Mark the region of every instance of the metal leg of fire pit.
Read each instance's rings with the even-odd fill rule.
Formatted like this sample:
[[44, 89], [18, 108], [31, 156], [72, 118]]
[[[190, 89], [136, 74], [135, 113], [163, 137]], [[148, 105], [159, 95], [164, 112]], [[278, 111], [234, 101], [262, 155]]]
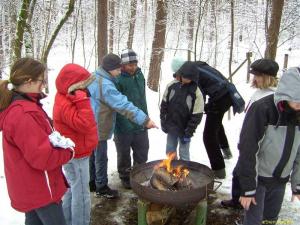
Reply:
[[205, 200], [200, 201], [197, 206], [196, 208], [196, 212], [195, 225], [206, 225], [207, 213], [207, 199], [203, 199]]
[[147, 211], [148, 208], [150, 203], [145, 202], [141, 200], [138, 200], [138, 225], [147, 225], [146, 215]]

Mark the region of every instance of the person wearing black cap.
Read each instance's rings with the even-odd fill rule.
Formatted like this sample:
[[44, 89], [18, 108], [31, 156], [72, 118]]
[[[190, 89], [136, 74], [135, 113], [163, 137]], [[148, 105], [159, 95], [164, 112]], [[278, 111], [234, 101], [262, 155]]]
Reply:
[[[131, 188], [130, 181], [130, 171], [132, 164], [135, 165], [145, 163], [148, 159], [149, 141], [147, 129], [143, 126], [134, 123], [121, 114], [117, 113], [115, 130], [114, 133], [114, 140], [117, 152], [117, 165], [119, 177], [124, 188], [129, 189]], [[145, 87], [145, 79], [141, 70], [138, 66], [137, 54], [131, 49], [126, 49], [122, 51], [121, 58], [121, 62], [122, 66], [121, 70], [121, 74], [117, 79], [117, 87], [120, 92], [128, 98], [132, 103], [146, 114], [148, 115]], [[131, 157], [131, 148], [132, 150], [132, 160]]]
[[300, 200], [300, 132], [299, 128], [300, 124], [300, 68], [293, 67], [285, 71], [280, 79], [275, 93], [262, 98], [253, 103], [247, 112], [242, 127], [238, 146], [239, 152], [239, 156], [237, 164], [235, 168], [235, 172], [240, 185], [240, 202], [244, 209], [244, 214], [243, 225], [277, 224], [278, 217], [284, 198], [287, 181], [291, 181], [292, 200], [296, 199]]
[[95, 185], [96, 192], [96, 196], [102, 196], [108, 198], [114, 198], [118, 197], [118, 190], [113, 190], [108, 186], [107, 163], [108, 160], [107, 155], [107, 142], [112, 136], [114, 130], [116, 117], [117, 112], [125, 116], [138, 125], [148, 128], [152, 128], [157, 127], [153, 121], [140, 109], [135, 106], [122, 94], [116, 89], [116, 78], [121, 74], [121, 57], [111, 53], [103, 57], [102, 64], [94, 73], [97, 78], [87, 87], [91, 96], [91, 102], [92, 106], [98, 126], [98, 132], [99, 142], [93, 156], [90, 160], [90, 188]]
[[175, 73], [176, 79], [169, 83], [166, 88], [163, 97], [160, 107], [160, 111], [161, 127], [164, 132], [167, 133], [167, 141], [166, 152], [167, 154], [176, 153], [177, 146], [179, 141], [179, 158], [182, 160], [190, 160], [189, 147], [191, 138], [202, 118], [204, 107], [203, 97], [200, 90], [197, 85], [198, 77], [194, 70], [193, 72], [194, 67], [190, 67], [190, 65], [187, 65]]
[[[258, 59], [251, 64], [249, 72], [254, 75], [253, 76], [251, 87], [257, 88], [251, 97], [247, 106], [244, 113], [246, 113], [253, 103], [264, 97], [265, 97], [274, 93], [276, 89], [278, 81], [277, 78], [277, 73], [279, 69], [278, 63], [273, 60], [269, 59]], [[241, 189], [240, 191], [240, 185], [235, 170], [233, 171], [232, 186], [232, 198], [229, 200], [225, 200], [221, 201], [221, 205], [224, 207], [236, 209], [241, 209], [242, 207], [239, 201]]]

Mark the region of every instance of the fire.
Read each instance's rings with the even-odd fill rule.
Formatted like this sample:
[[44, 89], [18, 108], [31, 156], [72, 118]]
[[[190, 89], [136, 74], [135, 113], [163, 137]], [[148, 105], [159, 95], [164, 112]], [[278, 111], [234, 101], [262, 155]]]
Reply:
[[172, 153], [168, 153], [167, 155], [167, 159], [165, 159], [157, 165], [156, 164], [155, 169], [161, 168], [165, 168], [167, 171], [169, 173], [176, 177], [181, 178], [182, 176], [187, 177], [189, 173], [189, 170], [186, 168], [184, 168], [180, 165], [176, 167], [173, 168], [171, 164], [172, 160], [174, 160], [176, 157], [176, 152]]

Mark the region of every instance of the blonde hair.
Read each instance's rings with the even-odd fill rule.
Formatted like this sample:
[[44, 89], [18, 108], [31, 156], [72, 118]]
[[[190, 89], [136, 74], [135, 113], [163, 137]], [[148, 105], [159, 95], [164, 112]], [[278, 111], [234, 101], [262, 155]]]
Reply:
[[260, 75], [263, 79], [262, 84], [257, 84], [257, 83], [252, 81], [251, 87], [252, 87], [260, 89], [265, 89], [271, 87], [277, 87], [278, 83], [278, 81], [276, 77], [271, 76], [263, 74], [261, 75]]
[[[43, 64], [37, 60], [30, 58], [19, 58], [13, 65], [11, 69], [10, 76], [9, 80], [1, 80], [0, 83], [0, 110], [4, 110], [5, 109], [10, 105], [12, 101], [13, 91], [14, 88], [19, 86], [23, 84], [29, 80], [29, 79], [33, 80], [37, 80], [41, 74], [42, 75], [45, 72], [46, 68], [44, 64]], [[12, 88], [11, 88], [7, 86], [12, 85]]]

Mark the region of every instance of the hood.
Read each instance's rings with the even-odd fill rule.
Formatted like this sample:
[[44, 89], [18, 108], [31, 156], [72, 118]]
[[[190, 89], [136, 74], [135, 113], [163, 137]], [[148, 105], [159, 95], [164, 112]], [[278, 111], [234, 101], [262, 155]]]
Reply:
[[79, 89], [86, 89], [86, 88], [95, 78], [95, 76], [93, 76], [84, 68], [79, 65], [75, 64], [66, 64], [60, 71], [56, 79], [56, 84], [57, 92], [65, 95]]
[[285, 71], [282, 76], [280, 80], [276, 92], [275, 90], [274, 101], [276, 106], [278, 107], [278, 103], [282, 101], [291, 101], [300, 103], [300, 73], [299, 68], [294, 67]]
[[195, 63], [190, 61], [186, 61], [178, 70], [176, 73], [176, 75], [181, 76], [192, 81], [196, 83], [198, 83], [199, 76], [198, 75], [198, 71]]

